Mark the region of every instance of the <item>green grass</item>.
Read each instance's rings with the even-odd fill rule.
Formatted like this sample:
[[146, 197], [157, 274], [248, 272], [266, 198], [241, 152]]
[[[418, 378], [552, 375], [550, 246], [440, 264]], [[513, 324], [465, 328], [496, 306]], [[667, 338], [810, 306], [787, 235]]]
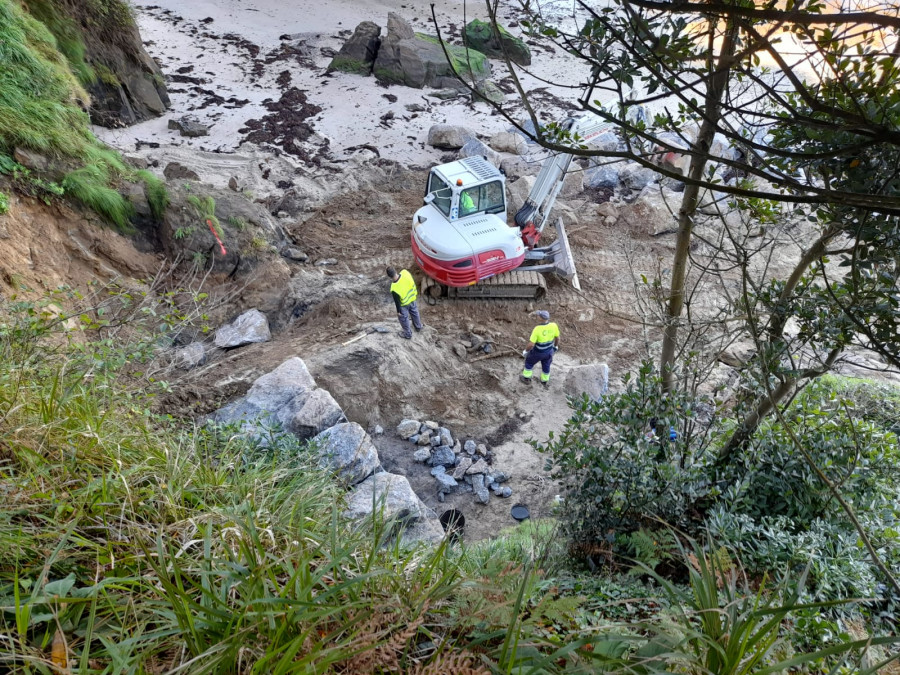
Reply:
[[86, 49], [80, 29], [75, 22], [60, 9], [54, 0], [26, 0], [27, 7], [32, 16], [42, 22], [55, 38], [59, 50], [66, 58], [71, 68], [82, 85], [87, 86], [94, 82], [97, 77], [97, 72], [86, 62]]
[[[26, 13], [16, 0], [0, 0], [0, 86], [0, 154], [11, 155], [16, 147], [32, 149], [73, 168], [65, 177], [63, 184], [67, 193], [124, 231], [130, 230], [131, 204], [115, 190], [118, 179], [134, 177], [134, 171], [125, 166], [118, 153], [101, 144], [90, 132], [89, 119], [78, 103], [89, 99], [81, 84], [92, 81], [95, 76], [85, 61], [84, 46], [77, 26], [59, 10], [55, 0], [31, 0], [28, 4], [32, 14]], [[89, 0], [94, 16], [120, 25], [130, 17], [127, 7], [116, 0]], [[145, 180], [154, 217], [160, 218], [167, 201], [164, 186]]]
[[63, 187], [67, 194], [71, 195], [87, 207], [100, 214], [124, 232], [132, 231], [130, 220], [134, 213], [133, 207], [120, 193], [106, 185], [106, 177], [101, 169], [96, 165], [91, 165], [68, 173], [63, 182]]
[[161, 222], [164, 218], [165, 212], [170, 203], [170, 198], [164, 181], [160, 179], [149, 171], [141, 170], [136, 173], [137, 177], [141, 179], [145, 185], [147, 198], [154, 218], [157, 222]]
[[[19, 673], [81, 672], [302, 673], [529, 673], [660, 672], [673, 663], [677, 672], [700, 673], [723, 645], [742, 664], [760, 646], [760, 663], [790, 638], [780, 627], [788, 612], [777, 595], [731, 585], [719, 592], [720, 571], [703, 566], [703, 549], [691, 551], [700, 564], [687, 590], [658, 578], [672, 608], [653, 623], [621, 623], [586, 606], [570, 579], [564, 589], [551, 575], [565, 556], [553, 522], [526, 524], [484, 545], [461, 549], [400, 547], [383, 521], [353, 524], [342, 517], [346, 492], [319, 466], [315, 450], [290, 436], [273, 438], [265, 447], [251, 443], [235, 429], [200, 427], [153, 412], [155, 395], [169, 388], [159, 381], [161, 333], [140, 321], [171, 313], [167, 304], [113, 288], [87, 300], [60, 292], [39, 302], [0, 303], [0, 580], [0, 668]], [[48, 660], [55, 640], [60, 662], [51, 670]], [[642, 589], [637, 603], [651, 601]]]

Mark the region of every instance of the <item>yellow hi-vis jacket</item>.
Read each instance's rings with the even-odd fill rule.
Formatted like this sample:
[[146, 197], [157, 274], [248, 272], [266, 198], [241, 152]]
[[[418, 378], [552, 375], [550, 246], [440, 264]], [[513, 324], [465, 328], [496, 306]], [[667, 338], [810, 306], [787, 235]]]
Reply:
[[534, 344], [533, 350], [540, 352], [545, 352], [553, 347], [554, 343], [554, 339], [560, 337], [560, 332], [557, 324], [552, 322], [547, 324], [542, 324], [535, 327], [532, 332], [529, 341]]
[[409, 305], [417, 299], [417, 290], [415, 282], [408, 270], [404, 269], [399, 272], [399, 276], [398, 280], [392, 283], [390, 288], [391, 292], [395, 297], [395, 302], [398, 307]]

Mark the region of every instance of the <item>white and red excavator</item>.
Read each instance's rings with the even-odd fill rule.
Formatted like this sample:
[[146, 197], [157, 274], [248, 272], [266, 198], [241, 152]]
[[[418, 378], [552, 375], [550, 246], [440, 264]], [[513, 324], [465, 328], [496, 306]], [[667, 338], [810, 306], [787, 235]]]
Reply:
[[[470, 157], [434, 167], [430, 170], [423, 206], [414, 215], [411, 239], [413, 252], [417, 263], [427, 276], [421, 293], [428, 299], [443, 297], [466, 298], [510, 298], [539, 299], [546, 293], [546, 284], [541, 273], [554, 272], [580, 290], [577, 273], [562, 219], [556, 219], [556, 239], [549, 246], [538, 246], [573, 157], [567, 153], [555, 153], [546, 159], [525, 202], [515, 215], [513, 225], [507, 225], [507, 204], [504, 174], [483, 157]], [[609, 124], [597, 118], [567, 118], [559, 125], [582, 144], [610, 128]]]

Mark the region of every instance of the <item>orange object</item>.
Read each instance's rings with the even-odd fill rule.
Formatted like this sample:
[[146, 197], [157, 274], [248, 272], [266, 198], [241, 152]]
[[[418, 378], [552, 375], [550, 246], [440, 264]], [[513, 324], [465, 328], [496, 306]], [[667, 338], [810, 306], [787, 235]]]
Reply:
[[223, 243], [219, 237], [213, 224], [211, 220], [207, 218], [207, 223], [209, 228], [220, 247], [221, 252], [223, 256], [227, 255], [227, 251]]

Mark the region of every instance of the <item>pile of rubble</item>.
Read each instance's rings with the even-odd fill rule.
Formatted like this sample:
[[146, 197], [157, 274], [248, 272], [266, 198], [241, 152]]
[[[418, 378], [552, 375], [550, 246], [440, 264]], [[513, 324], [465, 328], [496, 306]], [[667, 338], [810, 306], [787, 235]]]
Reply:
[[477, 443], [471, 439], [464, 442], [454, 438], [450, 430], [433, 421], [420, 422], [412, 419], [405, 419], [396, 427], [399, 437], [418, 446], [413, 456], [415, 460], [432, 467], [431, 474], [436, 479], [439, 502], [443, 502], [447, 494], [474, 493], [476, 503], [489, 504], [491, 491], [496, 497], [505, 498], [512, 496], [512, 488], [503, 485], [508, 479], [507, 475], [491, 466], [493, 455], [486, 445]]

